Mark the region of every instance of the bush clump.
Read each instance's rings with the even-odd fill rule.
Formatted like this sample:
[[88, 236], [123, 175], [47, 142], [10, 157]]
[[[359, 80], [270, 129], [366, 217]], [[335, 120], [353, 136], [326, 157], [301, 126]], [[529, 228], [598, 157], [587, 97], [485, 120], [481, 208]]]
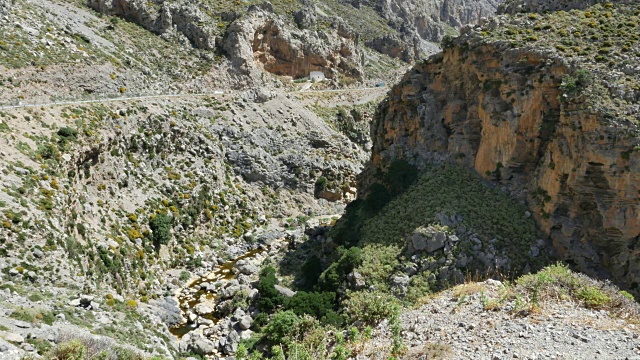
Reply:
[[260, 295], [258, 302], [260, 309], [264, 311], [271, 312], [284, 303], [284, 298], [275, 288], [276, 283], [277, 285], [276, 271], [274, 267], [268, 266], [261, 271], [257, 287]]
[[353, 246], [352, 248], [345, 250], [340, 258], [326, 269], [321, 275], [318, 282], [318, 288], [322, 291], [331, 291], [335, 292], [343, 281], [345, 281], [347, 275], [352, 272], [355, 268], [361, 264], [362, 258], [362, 249]]
[[547, 267], [536, 273], [525, 275], [517, 279], [516, 283], [525, 296], [529, 298], [532, 306], [538, 306], [545, 300], [561, 299], [572, 300], [588, 308], [599, 309], [606, 309], [612, 313], [635, 318], [639, 316], [636, 305], [633, 299], [628, 297], [613, 286], [601, 283], [582, 274], [572, 272], [566, 265], [558, 263]]
[[384, 320], [399, 315], [401, 308], [399, 301], [392, 295], [379, 291], [359, 291], [350, 293], [348, 298], [344, 303], [350, 322], [362, 321], [367, 324], [371, 325], [375, 325]]
[[289, 298], [285, 301], [285, 307], [300, 316], [308, 314], [323, 322], [332, 323], [339, 322], [340, 317], [334, 310], [336, 296], [336, 292], [312, 292], [298, 291], [293, 297]]
[[160, 245], [164, 245], [168, 244], [171, 238], [171, 229], [172, 219], [167, 215], [163, 213], [159, 213], [149, 221], [149, 226], [153, 233], [153, 241], [157, 249]]
[[288, 310], [275, 313], [270, 322], [266, 325], [264, 333], [267, 340], [277, 344], [285, 342], [286, 338], [292, 334], [292, 331], [300, 321], [300, 318], [294, 311]]

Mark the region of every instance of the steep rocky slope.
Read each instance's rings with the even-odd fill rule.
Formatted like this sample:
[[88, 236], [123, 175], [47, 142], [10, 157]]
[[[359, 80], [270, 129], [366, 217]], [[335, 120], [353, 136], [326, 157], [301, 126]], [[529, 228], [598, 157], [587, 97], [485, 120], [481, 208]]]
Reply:
[[638, 5], [608, 5], [567, 12], [496, 17], [475, 27], [466, 27], [459, 38], [447, 43], [444, 52], [417, 65], [390, 93], [379, 109], [373, 131], [374, 145], [369, 180], [376, 171], [385, 170], [395, 159], [404, 159], [422, 168], [425, 164], [450, 161], [473, 169], [484, 178], [497, 182], [514, 196], [525, 201], [561, 257], [586, 273], [607, 278], [637, 293], [640, 278], [637, 241], [639, 233], [638, 184], [640, 169], [638, 165], [639, 81]]
[[[279, 238], [299, 234], [309, 216], [332, 216], [341, 212], [345, 202], [355, 196], [355, 177], [366, 158], [365, 150], [312, 111], [305, 109], [276, 76], [257, 72], [239, 77], [226, 60], [217, 58], [211, 50], [194, 48], [189, 42], [166, 41], [132, 23], [99, 14], [67, 2], [23, 1], [3, 2], [0, 25], [0, 179], [0, 358], [17, 359], [28, 353], [45, 353], [52, 345], [69, 337], [103, 336], [104, 344], [113, 343], [112, 357], [120, 358], [120, 347], [171, 358], [180, 353], [179, 338], [171, 336], [168, 328], [180, 321], [182, 314], [172, 297], [192, 276], [205, 275], [220, 263]], [[381, 95], [383, 90], [366, 94], [370, 102]], [[255, 83], [260, 87], [229, 90]], [[66, 105], [51, 101], [71, 101]], [[133, 99], [136, 95], [155, 95]], [[315, 185], [322, 178], [323, 187]]]
[[[354, 1], [353, 4], [366, 4], [374, 8], [389, 24], [394, 29], [399, 32], [401, 39], [405, 42], [402, 58], [406, 60], [417, 59], [432, 53], [437, 49], [434, 44], [438, 44], [444, 36], [456, 34], [458, 29], [464, 25], [477, 23], [480, 19], [493, 16], [501, 0], [468, 1], [464, 0], [426, 1], [386, 0]], [[373, 39], [369, 44], [377, 49], [389, 51], [389, 39]]]
[[[231, 1], [213, 2], [168, 1], [150, 2], [139, 0], [88, 0], [88, 6], [102, 13], [122, 17], [166, 38], [185, 38], [195, 46], [204, 49], [223, 49], [231, 58], [250, 62], [252, 58], [249, 53], [230, 52], [229, 47], [247, 47], [247, 41], [259, 37], [262, 45], [257, 48], [254, 40], [254, 52], [260, 50], [257, 55], [264, 64], [263, 52], [269, 53], [277, 63], [295, 67], [295, 71], [287, 71], [282, 67], [265, 66], [268, 71], [296, 77], [303, 75], [311, 69], [332, 72], [341, 68], [347, 76], [361, 77], [361, 71], [356, 71], [365, 64], [362, 52], [357, 50], [359, 43], [395, 58], [411, 61], [437, 51], [439, 41], [447, 34], [455, 34], [462, 25], [478, 22], [481, 18], [494, 15], [499, 1], [495, 0], [471, 1], [458, 1], [440, 0], [428, 2], [410, 1], [276, 1], [272, 3], [253, 1], [240, 3]], [[352, 64], [347, 71], [337, 64], [347, 62]], [[238, 38], [238, 32], [247, 34]], [[262, 13], [255, 13], [258, 8]]]

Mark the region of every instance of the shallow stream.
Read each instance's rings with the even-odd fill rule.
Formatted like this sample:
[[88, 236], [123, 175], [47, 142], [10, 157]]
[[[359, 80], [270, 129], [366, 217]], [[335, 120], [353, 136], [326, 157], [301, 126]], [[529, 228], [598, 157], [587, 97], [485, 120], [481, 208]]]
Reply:
[[[257, 248], [249, 251], [241, 256], [229, 261], [215, 267], [211, 273], [206, 276], [197, 279], [189, 284], [186, 288], [193, 289], [197, 289], [192, 298], [184, 295], [184, 288], [178, 296], [179, 306], [184, 316], [188, 310], [193, 309], [201, 302], [200, 299], [204, 294], [208, 300], [214, 300], [218, 298], [217, 294], [213, 292], [208, 292], [207, 290], [200, 287], [203, 283], [215, 283], [219, 281], [229, 281], [235, 278], [237, 275], [233, 273], [232, 269], [239, 260], [251, 258], [265, 251], [265, 249]], [[189, 332], [197, 328], [198, 324], [194, 323], [190, 323], [187, 321], [169, 329], [170, 333], [179, 338], [180, 338]], [[220, 320], [218, 312], [214, 312], [201, 317], [211, 320], [216, 323]]]

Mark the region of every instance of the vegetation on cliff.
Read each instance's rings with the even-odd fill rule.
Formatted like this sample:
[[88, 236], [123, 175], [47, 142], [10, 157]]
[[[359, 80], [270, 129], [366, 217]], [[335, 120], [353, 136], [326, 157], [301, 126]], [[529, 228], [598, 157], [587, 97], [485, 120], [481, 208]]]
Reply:
[[[603, 115], [603, 118], [613, 122], [629, 122], [637, 126], [640, 121], [640, 114], [635, 106], [640, 98], [640, 80], [637, 65], [640, 61], [640, 5], [615, 5], [607, 3], [580, 10], [560, 11], [545, 14], [535, 13], [518, 14], [511, 17], [500, 16], [477, 29], [483, 42], [506, 42], [512, 48], [532, 48], [547, 53], [550, 58], [558, 58], [570, 65], [572, 72], [563, 79], [563, 100], [583, 106]], [[585, 78], [585, 75], [589, 77], [589, 81], [575, 82], [580, 77]], [[461, 41], [469, 41], [469, 37], [462, 37]]]

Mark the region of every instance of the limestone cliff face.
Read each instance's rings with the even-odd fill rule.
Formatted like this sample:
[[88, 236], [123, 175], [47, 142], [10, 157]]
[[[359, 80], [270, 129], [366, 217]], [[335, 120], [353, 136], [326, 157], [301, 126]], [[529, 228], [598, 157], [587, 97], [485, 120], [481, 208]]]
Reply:
[[358, 47], [358, 39], [357, 35], [344, 29], [337, 24], [331, 31], [319, 32], [290, 27], [281, 19], [269, 12], [253, 6], [247, 15], [231, 24], [228, 28], [224, 43], [224, 49], [227, 55], [237, 67], [249, 72], [259, 66], [272, 73], [296, 78], [308, 76], [309, 71], [319, 70], [324, 72], [327, 77], [331, 78], [340, 73], [350, 77], [359, 78], [362, 74], [362, 58], [361, 51]]
[[610, 278], [622, 286], [637, 292], [640, 279], [640, 159], [638, 133], [631, 125], [609, 120], [580, 101], [565, 101], [560, 88], [562, 76], [574, 70], [568, 62], [553, 53], [529, 48], [513, 48], [506, 42], [489, 42], [473, 36], [455, 41], [446, 51], [414, 67], [391, 92], [379, 108], [372, 132], [374, 143], [370, 173], [385, 169], [392, 160], [402, 158], [420, 166], [433, 162], [450, 161], [469, 167], [487, 179], [498, 182], [514, 196], [525, 200], [544, 231], [550, 236], [559, 255], [586, 273]]
[[482, 18], [493, 16], [496, 12], [498, 6], [502, 0], [372, 0], [362, 2], [375, 8], [388, 22], [390, 26], [399, 31], [403, 40], [404, 46], [402, 47], [387, 43], [384, 38], [371, 40], [372, 47], [390, 55], [408, 60], [418, 59], [426, 54], [433, 54], [438, 50], [434, 43], [438, 43], [448, 33], [454, 32], [464, 25], [478, 23]]
[[186, 37], [195, 47], [203, 49], [214, 49], [216, 45], [215, 21], [198, 8], [186, 2], [180, 2], [172, 3], [160, 1], [128, 0], [88, 0], [87, 5], [91, 8], [104, 14], [118, 16], [138, 24], [148, 30], [160, 35], [170, 36], [180, 34]]
[[300, 11], [296, 16], [298, 24], [290, 23], [288, 18], [279, 15], [271, 4], [267, 2], [234, 12], [214, 13], [200, 3], [186, 0], [167, 1], [125, 0], [87, 0], [88, 6], [104, 14], [118, 16], [141, 26], [165, 38], [175, 38], [189, 41], [195, 48], [207, 50], [220, 50], [225, 53], [236, 69], [254, 79], [259, 76], [258, 67], [275, 74], [296, 77], [308, 76], [309, 71], [322, 70], [328, 78], [332, 78], [339, 73], [352, 78], [361, 78], [363, 62], [362, 49], [358, 45], [358, 36], [349, 25], [338, 19], [331, 24], [330, 28], [320, 31], [305, 28], [313, 25], [315, 13], [311, 11]]

